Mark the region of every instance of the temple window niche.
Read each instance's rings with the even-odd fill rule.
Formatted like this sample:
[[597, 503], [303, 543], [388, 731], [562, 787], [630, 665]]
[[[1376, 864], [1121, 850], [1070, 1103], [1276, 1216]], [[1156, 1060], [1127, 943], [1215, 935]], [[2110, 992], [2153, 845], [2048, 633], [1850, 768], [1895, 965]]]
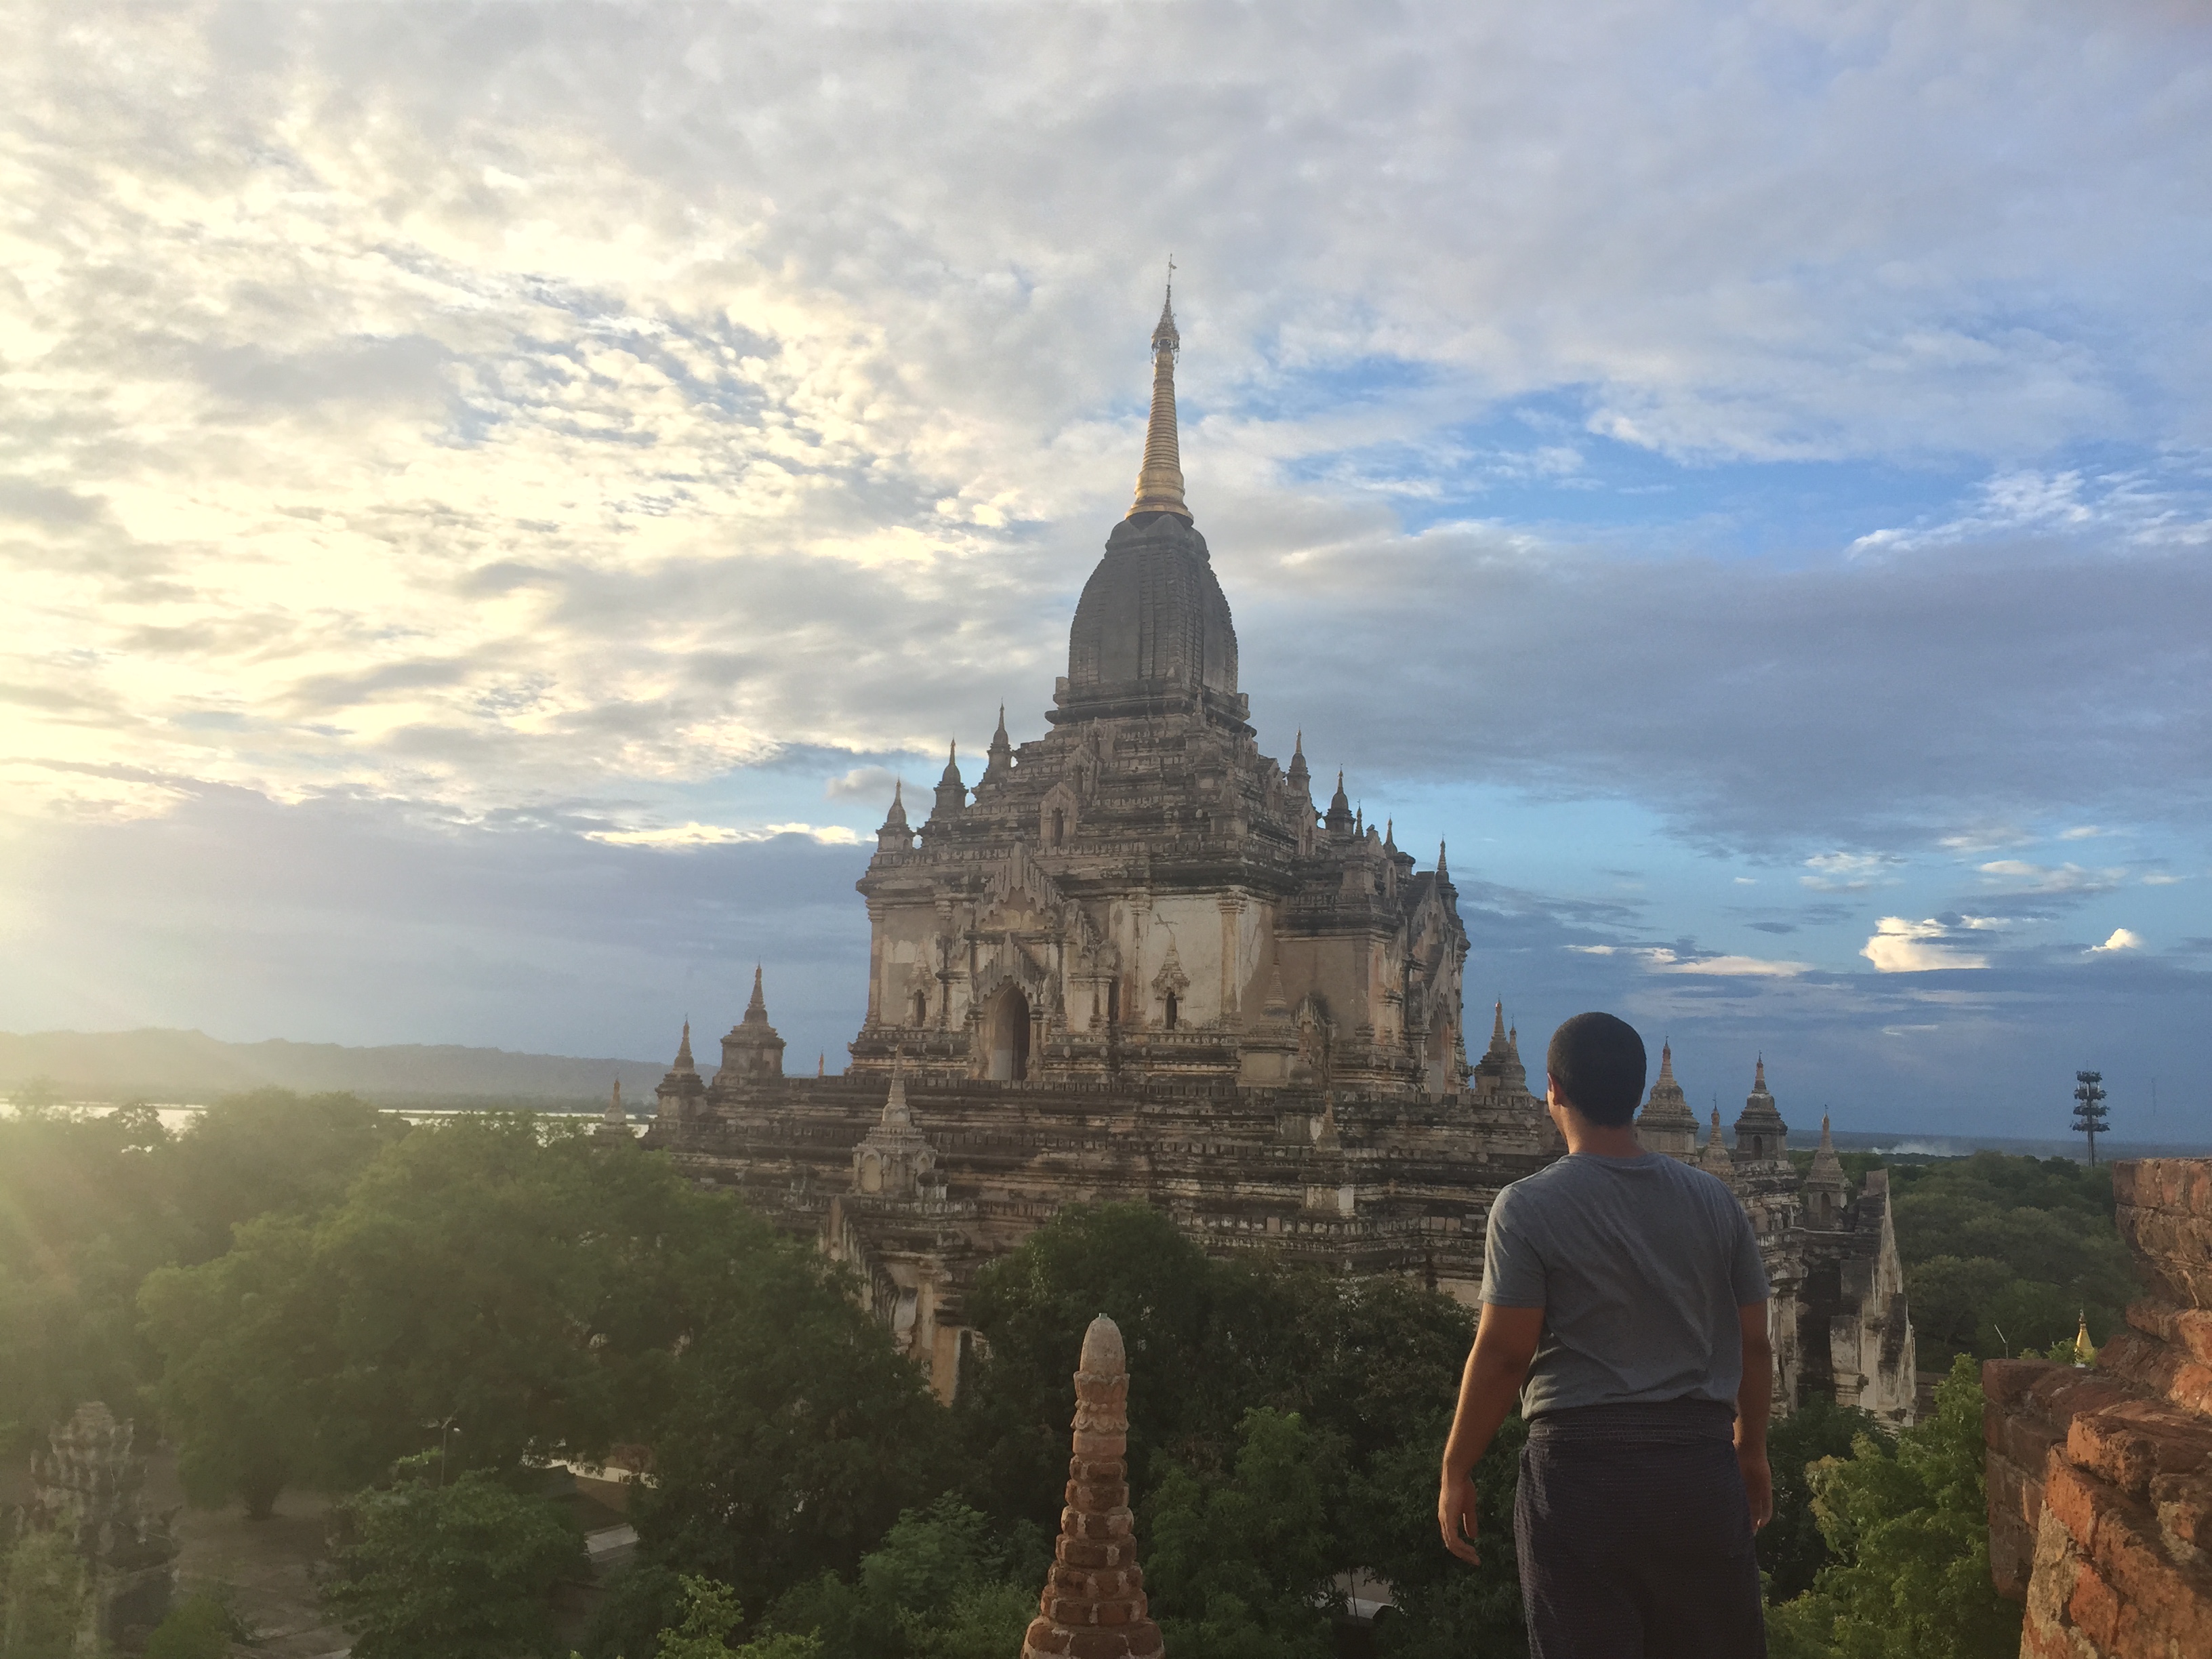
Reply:
[[1057, 784], [1046, 794], [1038, 809], [1038, 836], [1042, 845], [1049, 848], [1058, 848], [1066, 845], [1077, 827], [1079, 816], [1077, 797], [1073, 790], [1064, 782]]
[[916, 991], [913, 998], [913, 1024], [916, 1028], [927, 1025], [927, 996], [925, 992]]
[[1163, 1018], [1164, 1030], [1177, 1030], [1179, 1015], [1178, 998], [1175, 993], [1170, 992], [1164, 995]]
[[992, 1002], [987, 1023], [987, 1076], [993, 1080], [1024, 1081], [1027, 1076], [1030, 1041], [1030, 1012], [1028, 1000], [1018, 987], [1009, 986]]

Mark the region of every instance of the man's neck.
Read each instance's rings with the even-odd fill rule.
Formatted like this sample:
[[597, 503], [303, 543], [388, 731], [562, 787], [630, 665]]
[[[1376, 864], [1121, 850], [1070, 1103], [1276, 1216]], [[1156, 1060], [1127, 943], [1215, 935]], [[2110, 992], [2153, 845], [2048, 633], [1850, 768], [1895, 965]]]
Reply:
[[1565, 1139], [1569, 1153], [1623, 1158], [1643, 1157], [1644, 1150], [1632, 1125], [1607, 1125], [1595, 1122], [1552, 1091], [1547, 1106]]

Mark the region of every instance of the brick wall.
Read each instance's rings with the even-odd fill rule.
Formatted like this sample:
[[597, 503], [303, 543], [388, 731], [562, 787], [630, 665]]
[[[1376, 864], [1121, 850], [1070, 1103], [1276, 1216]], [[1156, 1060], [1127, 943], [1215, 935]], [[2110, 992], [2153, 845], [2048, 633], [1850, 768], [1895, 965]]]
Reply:
[[2027, 1601], [2022, 1659], [2204, 1659], [2212, 1654], [2212, 1160], [2154, 1159], [2118, 1163], [2114, 1170], [2118, 1226], [2144, 1276], [2145, 1293], [2090, 1370], [2030, 1360], [1990, 1362], [1984, 1371], [1992, 1576], [2000, 1592]]

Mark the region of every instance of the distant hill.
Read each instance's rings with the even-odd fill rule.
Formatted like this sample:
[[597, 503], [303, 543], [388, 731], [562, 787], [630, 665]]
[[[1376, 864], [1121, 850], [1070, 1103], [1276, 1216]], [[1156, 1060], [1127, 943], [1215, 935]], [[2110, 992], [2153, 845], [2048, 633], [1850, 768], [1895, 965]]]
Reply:
[[648, 1100], [665, 1063], [607, 1058], [578, 1058], [450, 1045], [347, 1046], [274, 1040], [251, 1043], [227, 1043], [195, 1030], [145, 1029], [126, 1032], [0, 1034], [0, 1092], [12, 1091], [33, 1079], [50, 1079], [64, 1099], [193, 1103], [270, 1085], [307, 1092], [349, 1091], [381, 1103], [578, 1104], [603, 1101], [617, 1076], [630, 1101]]

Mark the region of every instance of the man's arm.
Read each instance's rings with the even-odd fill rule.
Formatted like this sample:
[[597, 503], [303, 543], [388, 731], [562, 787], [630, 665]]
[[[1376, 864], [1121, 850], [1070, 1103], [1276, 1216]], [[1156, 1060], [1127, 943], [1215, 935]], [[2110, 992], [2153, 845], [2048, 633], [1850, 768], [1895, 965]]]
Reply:
[[1742, 1371], [1737, 1399], [1737, 1417], [1735, 1434], [1736, 1452], [1744, 1477], [1754, 1530], [1763, 1528], [1772, 1517], [1772, 1484], [1766, 1442], [1771, 1395], [1772, 1348], [1768, 1332], [1768, 1304], [1764, 1301], [1739, 1308], [1742, 1344]]
[[1463, 1371], [1455, 1416], [1443, 1455], [1438, 1505], [1439, 1525], [1446, 1548], [1470, 1563], [1478, 1561], [1473, 1468], [1488, 1446], [1520, 1390], [1540, 1339], [1544, 1310], [1540, 1308], [1514, 1308], [1484, 1303], [1476, 1335]]

